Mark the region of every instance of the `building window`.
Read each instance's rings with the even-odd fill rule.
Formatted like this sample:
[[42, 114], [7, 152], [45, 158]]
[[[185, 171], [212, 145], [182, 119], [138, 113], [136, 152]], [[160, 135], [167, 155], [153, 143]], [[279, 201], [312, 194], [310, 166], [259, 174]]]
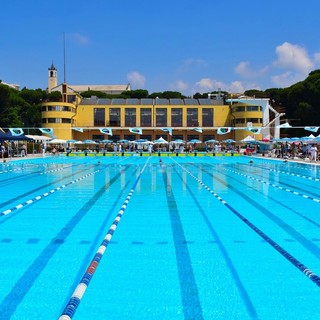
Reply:
[[103, 108], [94, 108], [94, 126], [105, 126], [105, 109]]
[[234, 112], [244, 112], [245, 111], [245, 107], [243, 106], [239, 106], [241, 107], [236, 107], [234, 108]]
[[203, 142], [210, 140], [213, 140], [211, 139], [215, 140], [215, 136], [213, 134], [211, 135], [203, 135]]
[[61, 119], [59, 118], [48, 118], [48, 123], [61, 123]]
[[134, 141], [136, 137], [134, 136], [136, 135], [132, 135], [128, 134], [129, 135], [124, 135], [124, 139], [130, 141]]
[[213, 127], [213, 123], [214, 123], [213, 119], [214, 109], [212, 108], [203, 108], [202, 111], [202, 126], [205, 127]]
[[174, 127], [182, 127], [183, 123], [182, 121], [183, 117], [182, 118], [183, 113], [182, 108], [172, 108], [171, 113], [171, 125]]
[[71, 123], [71, 119], [67, 118], [62, 118], [61, 121], [63, 123]]
[[187, 135], [187, 139], [188, 141], [193, 140], [199, 140], [199, 135]]
[[152, 109], [150, 108], [141, 108], [140, 111], [140, 122], [141, 126], [147, 127], [151, 127], [152, 125]]
[[47, 119], [46, 118], [42, 118], [42, 123], [47, 123]]
[[60, 111], [60, 106], [48, 106], [48, 111]]
[[62, 111], [71, 112], [71, 110], [72, 112], [71, 107], [66, 106], [62, 106]]
[[198, 109], [194, 108], [188, 108], [187, 111], [187, 126], [191, 127], [195, 127], [199, 125], [198, 120]]
[[115, 127], [120, 127], [120, 108], [110, 108], [109, 113], [109, 125]]
[[256, 123], [260, 123], [261, 119], [259, 118], [247, 118], [247, 120], [246, 118], [247, 122]]
[[47, 111], [47, 107], [46, 106], [42, 106], [42, 110], [41, 108], [42, 111]]
[[234, 119], [234, 123], [237, 124], [242, 124], [246, 123], [246, 119], [242, 118], [238, 118], [240, 119]]
[[247, 111], [261, 111], [262, 110], [260, 106], [247, 106]]
[[93, 134], [92, 136], [92, 140], [97, 141], [95, 142], [100, 141], [104, 140], [104, 135]]
[[133, 127], [136, 126], [136, 109], [134, 108], [126, 108], [125, 111], [125, 126], [129, 127]]
[[157, 108], [156, 111], [156, 127], [166, 127], [167, 125], [167, 109], [165, 108]]

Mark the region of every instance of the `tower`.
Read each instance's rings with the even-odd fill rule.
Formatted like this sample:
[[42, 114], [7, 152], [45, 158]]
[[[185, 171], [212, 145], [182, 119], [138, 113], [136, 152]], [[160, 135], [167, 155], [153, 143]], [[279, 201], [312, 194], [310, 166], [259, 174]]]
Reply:
[[57, 70], [54, 65], [53, 62], [50, 68], [48, 68], [48, 92], [50, 93], [53, 88], [57, 86], [58, 82], [57, 75]]

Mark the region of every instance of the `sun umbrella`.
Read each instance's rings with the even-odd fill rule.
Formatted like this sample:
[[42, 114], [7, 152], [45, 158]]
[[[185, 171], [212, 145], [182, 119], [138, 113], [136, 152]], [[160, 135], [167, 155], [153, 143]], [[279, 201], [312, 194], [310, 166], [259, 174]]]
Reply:
[[235, 143], [236, 141], [232, 139], [225, 139], [227, 140], [223, 140], [223, 142], [228, 143]]
[[168, 140], [167, 142], [163, 137], [160, 137], [160, 138], [153, 141], [153, 143], [158, 144], [168, 144]]
[[54, 139], [48, 142], [50, 144], [66, 144], [67, 142], [67, 140], [61, 139]]
[[189, 141], [188, 140], [188, 144], [202, 143], [202, 141], [197, 139], [193, 139]]
[[47, 142], [45, 141], [51, 140], [51, 138], [46, 136], [36, 135], [26, 135], [26, 137], [30, 138], [36, 141]]
[[177, 139], [175, 140], [170, 142], [170, 144], [184, 144], [185, 142], [185, 141], [181, 139]]
[[103, 143], [113, 143], [113, 141], [109, 139], [105, 139], [99, 142]]
[[153, 143], [151, 142], [146, 139], [139, 139], [132, 142], [135, 144], [146, 144]]
[[245, 137], [245, 138], [240, 141], [242, 142], [254, 142], [257, 140], [255, 138], [251, 136], [249, 136]]
[[130, 142], [130, 141], [126, 139], [122, 139], [117, 142], [119, 143], [126, 143]]
[[96, 144], [96, 142], [90, 139], [87, 139], [82, 141], [84, 142], [82, 143], [87, 144]]
[[204, 142], [205, 143], [207, 144], [208, 143], [216, 143], [220, 141], [213, 139], [211, 139]]

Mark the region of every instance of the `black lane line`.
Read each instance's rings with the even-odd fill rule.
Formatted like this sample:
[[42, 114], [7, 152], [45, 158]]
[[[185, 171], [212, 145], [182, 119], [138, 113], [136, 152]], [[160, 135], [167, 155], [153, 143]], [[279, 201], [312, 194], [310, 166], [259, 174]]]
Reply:
[[248, 293], [245, 288], [229, 255], [228, 252], [221, 241], [214, 227], [210, 221], [207, 214], [203, 209], [200, 203], [190, 187], [183, 179], [180, 173], [179, 173], [175, 167], [176, 174], [179, 176], [189, 193], [192, 197], [200, 212], [200, 213], [204, 220], [214, 239], [214, 241], [218, 246], [221, 252], [228, 267], [242, 299], [249, 315], [251, 319], [258, 319], [257, 313]]
[[190, 257], [186, 240], [175, 198], [168, 180], [167, 172], [163, 172], [163, 177], [166, 193], [168, 206], [175, 249], [178, 271], [181, 294], [184, 316], [186, 320], [195, 319], [199, 320], [203, 319], [202, 309], [199, 297]]
[[[319, 198], [320, 194], [319, 193], [315, 193], [311, 191], [310, 190], [310, 186], [305, 185], [309, 188], [308, 189], [304, 189], [298, 186], [299, 185], [294, 185], [287, 183], [286, 183], [282, 180], [287, 180], [289, 179], [285, 177], [281, 180], [283, 181], [279, 181], [274, 177], [274, 173], [272, 178], [272, 176], [271, 176], [267, 179], [271, 180], [269, 181], [276, 184], [276, 182], [279, 186], [283, 186], [282, 185], [290, 188], [294, 190], [298, 190], [305, 194], [308, 194], [313, 196], [314, 197]], [[263, 175], [259, 174], [255, 174], [254, 177], [256, 176], [262, 178], [260, 179], [265, 179], [265, 177]], [[245, 172], [249, 175], [248, 173], [249, 172], [239, 168], [237, 170], [244, 172]], [[251, 168], [255, 168], [254, 166]], [[302, 183], [301, 184], [302, 186]]]
[[20, 195], [1, 203], [0, 204], [0, 208], [2, 208], [11, 203], [29, 195], [42, 189], [50, 186], [54, 184], [62, 181], [69, 178], [82, 173], [88, 170], [88, 168], [84, 168], [86, 169], [80, 170], [67, 176], [61, 177], [63, 178], [58, 179], [46, 184], [33, 189]]
[[32, 286], [50, 260], [72, 231], [96, 202], [104, 193], [107, 187], [113, 184], [121, 175], [121, 172], [115, 176], [96, 193], [68, 222], [42, 251], [40, 254], [23, 274], [9, 293], [0, 304], [0, 315], [6, 319], [10, 319], [28, 291]]
[[[234, 187], [222, 180], [217, 177], [212, 175], [212, 172], [208, 172], [207, 170], [202, 169], [200, 170], [204, 172], [211, 177], [212, 177], [240, 196], [247, 202], [254, 206], [258, 210], [287, 233], [293, 238], [297, 241], [306, 249], [312, 254], [318, 258], [320, 255], [320, 248], [306, 238], [295, 229], [277, 216], [273, 213], [257, 202], [249, 197], [244, 193], [238, 190], [240, 189]], [[240, 182], [232, 177], [233, 176], [225, 175], [234, 180]]]
[[[320, 277], [316, 274], [300, 261], [292, 255], [282, 247], [276, 242], [269, 237], [260, 229], [251, 222], [244, 216], [225, 201], [217, 194], [213, 191], [201, 181], [194, 176], [189, 172], [190, 175], [202, 185], [216, 198], [226, 206], [232, 212], [247, 225], [260, 236], [277, 251], [288, 261], [299, 270], [306, 276], [314, 283], [320, 288]], [[252, 199], [248, 199], [251, 201], [252, 203]], [[188, 172], [185, 168], [184, 170]]]
[[[92, 253], [97, 246], [98, 242], [100, 244], [101, 240], [101, 236], [106, 226], [109, 221], [110, 217], [114, 214], [114, 208], [118, 206], [119, 205], [119, 201], [127, 189], [127, 188], [133, 179], [135, 179], [135, 173], [134, 175], [133, 173], [124, 186], [120, 191], [117, 197], [115, 197], [113, 203], [110, 208], [110, 209], [97, 232], [95, 237], [93, 241], [91, 242], [91, 246], [89, 247], [87, 255], [83, 258], [83, 262], [79, 268], [74, 280], [73, 284], [70, 285], [70, 289], [68, 294], [63, 305], [64, 307], [68, 302], [70, 297], [77, 286], [82, 276], [88, 265], [88, 260], [89, 262], [92, 257]], [[125, 170], [121, 170], [120, 174], [121, 176], [124, 171]], [[108, 186], [107, 185], [106, 189], [110, 187]], [[129, 168], [132, 165], [128, 165]], [[136, 171], [139, 169], [138, 167]]]

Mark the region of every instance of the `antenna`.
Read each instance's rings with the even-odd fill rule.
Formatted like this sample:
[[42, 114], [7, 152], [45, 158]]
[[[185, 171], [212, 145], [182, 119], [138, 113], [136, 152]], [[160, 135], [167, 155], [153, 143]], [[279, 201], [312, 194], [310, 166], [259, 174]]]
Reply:
[[65, 45], [65, 31], [63, 34], [64, 46], [63, 51], [64, 49], [64, 83], [66, 83], [66, 52], [65, 48], [66, 50]]

